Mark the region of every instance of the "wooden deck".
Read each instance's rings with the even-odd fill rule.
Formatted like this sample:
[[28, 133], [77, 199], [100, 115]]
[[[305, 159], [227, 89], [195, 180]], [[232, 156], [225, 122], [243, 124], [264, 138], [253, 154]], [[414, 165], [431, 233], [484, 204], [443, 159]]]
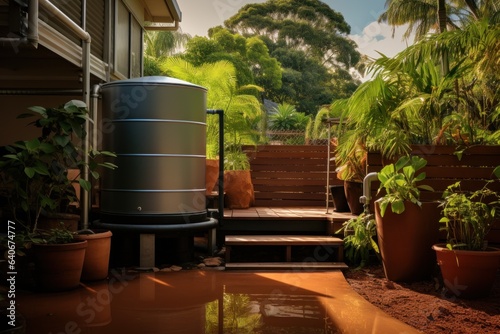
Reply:
[[[242, 235], [240, 236], [225, 236], [226, 254], [225, 252], [226, 269], [306, 269], [313, 270], [324, 269], [328, 270], [335, 269], [343, 269], [348, 268], [343, 261], [343, 239], [329, 236], [288, 235], [280, 235], [276, 236], [266, 235]], [[239, 246], [251, 246], [255, 247], [268, 246], [280, 246], [284, 248], [285, 262], [231, 262], [231, 248]], [[308, 257], [309, 260], [294, 261], [292, 258], [292, 248], [302, 246], [316, 246], [315, 251], [311, 251]], [[329, 257], [331, 253], [336, 253], [336, 262], [326, 262], [320, 260], [325, 255], [319, 256], [318, 246], [323, 249], [323, 253], [329, 253], [325, 258]]]
[[333, 211], [333, 208], [329, 208], [328, 213], [325, 207], [251, 207], [247, 209], [224, 209], [224, 219], [230, 220], [234, 219], [251, 220], [256, 219], [263, 220], [286, 219], [291, 220], [310, 219], [314, 219], [334, 221], [344, 221], [349, 219], [354, 216], [349, 212], [345, 212], [341, 213]]
[[223, 244], [225, 235], [246, 235], [251, 234], [255, 235], [259, 234], [272, 235], [286, 234], [291, 235], [297, 234], [304, 235], [315, 235], [330, 236], [335, 235], [335, 231], [341, 228], [342, 223], [355, 216], [350, 213], [342, 213], [334, 212], [332, 207], [327, 212], [325, 207], [253, 207], [246, 209], [224, 209], [224, 217], [218, 229], [217, 238], [218, 243]]

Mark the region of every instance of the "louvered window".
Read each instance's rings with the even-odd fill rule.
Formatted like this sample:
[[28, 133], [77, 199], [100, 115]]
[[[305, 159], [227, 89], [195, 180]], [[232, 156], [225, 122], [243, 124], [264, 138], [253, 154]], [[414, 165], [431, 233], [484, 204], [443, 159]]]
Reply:
[[101, 0], [87, 0], [87, 14], [86, 21], [87, 19], [86, 29], [91, 36], [91, 53], [95, 56], [101, 60], [104, 60], [105, 48], [104, 49], [105, 33], [105, 17], [106, 13], [105, 2], [107, 1]]

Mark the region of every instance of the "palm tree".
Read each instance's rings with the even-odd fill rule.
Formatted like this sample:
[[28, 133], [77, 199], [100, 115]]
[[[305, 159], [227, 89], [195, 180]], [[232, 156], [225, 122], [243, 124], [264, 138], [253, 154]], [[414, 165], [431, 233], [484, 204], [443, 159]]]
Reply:
[[[484, 19], [469, 24], [461, 29], [428, 36], [405, 50], [393, 58], [382, 57], [374, 62], [371, 68], [374, 72], [374, 79], [361, 85], [351, 98], [343, 101], [338, 101], [332, 105], [342, 111], [346, 124], [342, 130], [338, 151], [346, 157], [352, 156], [358, 147], [382, 152], [384, 156], [393, 157], [407, 152], [410, 144], [449, 144], [460, 145], [483, 144], [498, 144], [500, 135], [498, 117], [500, 113], [500, 91], [497, 86], [500, 81], [500, 25], [491, 25], [488, 20]], [[442, 75], [437, 65], [445, 49], [449, 52], [450, 70], [447, 75]]]
[[409, 25], [403, 37], [407, 40], [414, 31], [416, 41], [420, 40], [432, 31], [441, 32], [448, 30], [454, 30], [462, 28], [472, 21], [477, 21], [483, 18], [492, 18], [497, 17], [500, 10], [500, 0], [451, 0], [447, 1], [443, 0], [387, 0], [385, 5], [386, 11], [380, 15], [378, 22], [389, 23], [393, 28], [407, 24]]
[[181, 31], [169, 31], [147, 30], [144, 36], [144, 40], [145, 44], [144, 53], [145, 56], [149, 56], [155, 58], [161, 58], [175, 54], [178, 50], [184, 47], [187, 42], [191, 37], [189, 34], [182, 33]]
[[[497, 17], [500, 10], [500, 1], [496, 0], [488, 0], [484, 1], [474, 0], [449, 0], [448, 5], [446, 0], [387, 0], [385, 5], [387, 9], [379, 18], [379, 22], [385, 22], [393, 26], [393, 33], [396, 26], [400, 26], [406, 24], [410, 25], [403, 36], [406, 40], [415, 31], [415, 40], [420, 40], [430, 32], [435, 31], [442, 33], [448, 30], [452, 30], [461, 29], [469, 23], [484, 18]], [[442, 75], [446, 75], [449, 71], [449, 66], [448, 51], [444, 49], [441, 58]]]
[[[163, 74], [190, 82], [201, 86], [207, 88], [207, 108], [212, 109], [220, 109], [224, 110], [225, 142], [228, 146], [238, 146], [244, 144], [255, 144], [262, 136], [260, 125], [263, 120], [263, 112], [259, 100], [254, 96], [239, 93], [250, 87], [237, 87], [236, 72], [234, 65], [227, 61], [220, 61], [213, 63], [206, 63], [199, 66], [195, 66], [188, 62], [178, 57], [170, 57], [165, 59], [162, 63]], [[217, 145], [218, 131], [218, 124], [217, 119], [210, 116], [207, 120], [207, 145]], [[255, 89], [261, 89], [256, 86], [251, 86]]]
[[183, 49], [186, 43], [192, 37], [188, 34], [185, 34], [180, 31], [169, 31], [147, 30], [144, 36], [144, 76], [157, 75], [161, 74], [160, 63], [166, 57], [175, 54], [178, 50]]

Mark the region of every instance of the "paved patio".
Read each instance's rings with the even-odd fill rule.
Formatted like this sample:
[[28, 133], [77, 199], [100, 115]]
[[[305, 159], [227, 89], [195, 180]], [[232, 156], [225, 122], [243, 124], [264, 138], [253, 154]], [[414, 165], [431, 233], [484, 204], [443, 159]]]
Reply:
[[26, 333], [135, 333], [237, 333], [249, 330], [256, 333], [276, 332], [301, 333], [419, 333], [415, 329], [391, 317], [369, 303], [350, 288], [341, 271], [311, 272], [298, 271], [276, 272], [250, 272], [210, 270], [185, 270], [177, 272], [136, 273], [115, 273], [109, 280], [85, 284], [73, 291], [58, 293], [18, 293], [16, 305], [26, 320]]

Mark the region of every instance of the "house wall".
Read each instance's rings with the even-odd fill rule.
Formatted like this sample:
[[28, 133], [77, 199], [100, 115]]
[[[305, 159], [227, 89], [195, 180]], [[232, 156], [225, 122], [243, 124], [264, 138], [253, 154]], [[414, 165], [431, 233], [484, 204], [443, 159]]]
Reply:
[[28, 111], [28, 108], [32, 106], [38, 105], [46, 107], [55, 107], [65, 103], [72, 99], [81, 99], [81, 96], [31, 96], [28, 98], [25, 96], [21, 97], [17, 96], [0, 96], [0, 113], [2, 116], [2, 120], [0, 123], [0, 146], [8, 145], [20, 140], [27, 140], [35, 138], [39, 136], [40, 132], [36, 130], [33, 126], [28, 125], [32, 119], [29, 118], [17, 119], [17, 115]]
[[[0, 91], [11, 90], [35, 91], [41, 89], [61, 90], [65, 89], [82, 90], [81, 75], [82, 49], [80, 40], [55, 18], [41, 10], [39, 22], [40, 41], [37, 49], [27, 45], [16, 45], [0, 42]], [[142, 36], [144, 20], [144, 2], [137, 0], [87, 0], [87, 30], [91, 35], [92, 40], [91, 49], [91, 88], [94, 84], [133, 77], [142, 76]], [[2, 118], [0, 125], [0, 147], [18, 140], [32, 138], [38, 135], [32, 128], [24, 126], [28, 121], [16, 119], [17, 115], [26, 111], [28, 107], [36, 105], [47, 107], [56, 107], [72, 99], [84, 100], [82, 94], [55, 96], [57, 95], [7, 95], [0, 93], [0, 114]], [[55, 5], [75, 22], [81, 25], [81, 1], [52, 0], [51, 2]], [[0, 38], [9, 35], [7, 30], [8, 2], [0, 2]], [[128, 18], [128, 22], [118, 22], [114, 9], [118, 6], [124, 7], [126, 12], [124, 16]], [[119, 55], [121, 60], [121, 68], [118, 68], [115, 55]], [[123, 49], [123, 40], [127, 41]]]

